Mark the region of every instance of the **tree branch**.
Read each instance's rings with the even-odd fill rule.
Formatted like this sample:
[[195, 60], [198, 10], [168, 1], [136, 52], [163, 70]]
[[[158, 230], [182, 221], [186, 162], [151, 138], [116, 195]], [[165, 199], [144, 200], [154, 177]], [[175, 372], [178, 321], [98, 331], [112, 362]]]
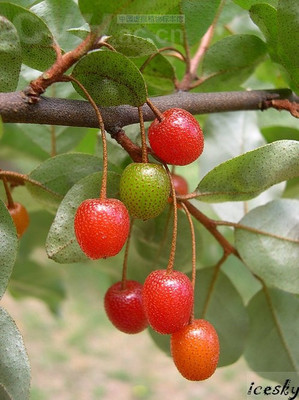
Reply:
[[[26, 123], [71, 126], [84, 127], [93, 127], [98, 128], [98, 122], [93, 107], [86, 101], [61, 99], [57, 98], [41, 97], [39, 102], [34, 104], [30, 104], [26, 95], [22, 92], [13, 92], [11, 93], [0, 93], [0, 112], [3, 122], [12, 123]], [[286, 99], [293, 103], [299, 103], [299, 97], [294, 94], [288, 89], [279, 89], [275, 90], [259, 90], [236, 92], [197, 93], [179, 92], [170, 95], [154, 97], [152, 101], [162, 112], [169, 108], [176, 107], [184, 108], [193, 114], [202, 114], [228, 111], [249, 110], [264, 110], [273, 106], [273, 100], [279, 100]], [[106, 130], [112, 134], [118, 131], [123, 127], [129, 125], [139, 122], [138, 111], [137, 107], [124, 105], [116, 107], [99, 107], [102, 114]], [[153, 120], [155, 116], [148, 106], [144, 104], [143, 108], [144, 120], [149, 121]]]

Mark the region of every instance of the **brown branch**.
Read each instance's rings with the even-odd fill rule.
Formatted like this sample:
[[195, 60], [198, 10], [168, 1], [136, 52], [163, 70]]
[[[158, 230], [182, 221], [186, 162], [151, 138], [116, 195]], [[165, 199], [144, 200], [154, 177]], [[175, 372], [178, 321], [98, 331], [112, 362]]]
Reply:
[[134, 162], [142, 162], [142, 149], [131, 141], [128, 137], [123, 129], [119, 129], [111, 131], [111, 137], [117, 141], [127, 152]]
[[299, 104], [295, 102], [293, 102], [287, 99], [281, 99], [277, 100], [269, 100], [265, 101], [264, 105], [265, 109], [270, 108], [274, 108], [280, 111], [283, 110], [289, 111], [294, 117], [299, 118]]
[[97, 32], [92, 32], [87, 36], [85, 40], [80, 43], [75, 49], [68, 52], [63, 55], [60, 55], [56, 44], [55, 48], [57, 56], [56, 62], [46, 71], [39, 77], [31, 82], [28, 88], [24, 92], [28, 97], [28, 102], [36, 102], [39, 100], [39, 96], [51, 85], [59, 80], [68, 69], [83, 56], [90, 50], [92, 49], [98, 36]]
[[[3, 122], [10, 123], [25, 123], [55, 125], [85, 127], [98, 127], [98, 120], [91, 105], [86, 101], [41, 97], [39, 102], [35, 104], [28, 104], [26, 96], [23, 92], [14, 92], [10, 93], [0, 93], [0, 112]], [[291, 90], [287, 89], [278, 89], [276, 90], [261, 90], [233, 92], [197, 93], [178, 92], [174, 94], [163, 96], [158, 96], [152, 99], [155, 105], [162, 112], [173, 107], [179, 107], [185, 109], [193, 114], [203, 114], [229, 111], [250, 110], [264, 110], [272, 106], [268, 101], [286, 99], [294, 103], [299, 104], [299, 97], [293, 94]], [[125, 126], [137, 123], [139, 123], [138, 111], [136, 107], [128, 106], [127, 105], [115, 107], [99, 107], [103, 118], [106, 130], [110, 133], [116, 132]], [[144, 104], [143, 109], [144, 120], [149, 121], [154, 120], [155, 116], [148, 106]]]

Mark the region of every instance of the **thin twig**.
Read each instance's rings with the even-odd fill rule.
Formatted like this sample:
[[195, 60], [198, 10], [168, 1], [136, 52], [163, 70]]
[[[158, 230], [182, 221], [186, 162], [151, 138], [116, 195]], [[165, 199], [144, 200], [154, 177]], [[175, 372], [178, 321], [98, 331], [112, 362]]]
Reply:
[[287, 241], [292, 243], [299, 244], [299, 239], [285, 237], [269, 232], [265, 231], [252, 227], [238, 223], [236, 223], [228, 221], [220, 221], [214, 220], [215, 224], [218, 226], [227, 226], [232, 227], [236, 229], [246, 230], [246, 231], [257, 234], [274, 238], [280, 240]]
[[127, 277], [128, 261], [129, 250], [131, 239], [132, 230], [133, 226], [134, 220], [132, 217], [131, 221], [130, 228], [126, 244], [124, 258], [122, 271], [121, 290], [127, 289], [126, 288]]
[[[28, 102], [37, 102], [41, 94], [51, 85], [56, 82], [60, 81], [60, 79], [69, 68], [81, 58], [91, 49], [92, 49], [96, 40], [98, 36], [97, 32], [93, 32], [88, 35], [84, 41], [79, 44], [76, 48], [66, 53], [61, 56], [57, 56], [56, 62], [46, 71], [39, 77], [31, 82], [30, 85], [24, 92], [28, 98]], [[56, 48], [56, 54], [58, 54], [58, 50]]]
[[107, 181], [108, 167], [107, 144], [105, 129], [103, 119], [101, 113], [93, 99], [84, 86], [77, 79], [72, 76], [68, 76], [64, 75], [61, 79], [61, 81], [71, 81], [76, 83], [84, 93], [90, 103], [94, 109], [95, 113], [96, 113], [101, 133], [102, 141], [103, 162], [102, 175], [101, 189], [100, 194], [100, 199], [102, 200], [106, 199], [107, 191]]
[[240, 256], [238, 252], [235, 248], [235, 247], [231, 245], [227, 239], [218, 231], [216, 222], [208, 217], [199, 210], [188, 201], [185, 200], [184, 203], [191, 214], [210, 232], [219, 243], [222, 247], [225, 253], [228, 254], [233, 254], [237, 257], [240, 258]]
[[152, 102], [148, 97], [146, 102], [147, 104], [153, 112], [159, 121], [160, 123], [163, 119], [163, 116], [161, 112]]
[[14, 209], [15, 207], [14, 201], [12, 196], [11, 191], [8, 184], [7, 180], [5, 176], [3, 176], [2, 179], [4, 186], [4, 187], [6, 194], [7, 200], [7, 204], [9, 209]]
[[171, 273], [173, 269], [176, 249], [177, 231], [177, 204], [175, 188], [172, 179], [171, 174], [167, 165], [165, 163], [165, 168], [167, 172], [170, 182], [171, 186], [171, 190], [173, 201], [173, 230], [172, 237], [171, 248], [167, 269], [167, 273]]
[[[193, 293], [195, 291], [196, 275], [196, 241], [194, 227], [190, 212], [189, 211], [184, 203], [181, 203], [182, 206], [186, 214], [189, 223], [191, 235], [192, 251], [192, 275], [191, 280], [193, 289]], [[192, 311], [189, 322], [190, 324], [193, 322], [194, 318], [194, 303], [193, 306]]]
[[139, 106], [138, 109], [139, 118], [140, 122], [141, 137], [142, 145], [142, 163], [148, 163], [148, 156], [147, 149], [146, 136], [144, 123], [142, 107]]
[[26, 182], [38, 187], [44, 190], [58, 198], [62, 199], [63, 197], [62, 195], [48, 188], [38, 181], [32, 179], [28, 177], [28, 175], [21, 174], [13, 171], [8, 171], [0, 170], [0, 179], [6, 178], [7, 180], [15, 185], [24, 185]]

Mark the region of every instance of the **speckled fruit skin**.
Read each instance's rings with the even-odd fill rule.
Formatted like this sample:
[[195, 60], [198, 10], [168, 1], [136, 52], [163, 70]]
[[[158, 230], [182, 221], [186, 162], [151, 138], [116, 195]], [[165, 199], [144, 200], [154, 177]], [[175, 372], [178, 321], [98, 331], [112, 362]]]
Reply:
[[28, 227], [29, 223], [30, 222], [28, 213], [25, 207], [21, 204], [17, 202], [14, 202], [14, 207], [12, 208], [7, 206], [9, 212], [13, 220], [16, 227], [17, 234], [19, 238], [22, 236]]
[[201, 319], [198, 319], [193, 321], [193, 322], [171, 336], [171, 353], [175, 364], [180, 373], [188, 380], [199, 381], [207, 379], [215, 372], [218, 362], [220, 349], [218, 336], [216, 331], [212, 324], [205, 320]]
[[170, 181], [166, 171], [165, 170], [162, 165], [147, 163], [130, 163], [125, 169], [122, 174], [120, 182], [120, 197], [128, 209], [131, 216], [135, 218], [145, 220], [157, 217], [164, 209], [167, 203], [170, 190]]
[[144, 312], [142, 301], [142, 284], [136, 281], [131, 280], [127, 280], [125, 289], [121, 288], [122, 283], [118, 282], [112, 285], [106, 292], [104, 300], [104, 305], [107, 316], [115, 327], [121, 331], [130, 334], [138, 333], [144, 330], [148, 325], [147, 319]]
[[129, 214], [124, 204], [119, 199], [87, 199], [81, 203], [76, 212], [74, 222], [74, 226], [76, 238], [83, 252], [91, 259], [99, 259], [114, 256], [119, 253], [126, 241], [129, 233], [130, 225], [130, 219]]
[[171, 334], [179, 330], [183, 327], [188, 324], [190, 316], [192, 311], [194, 298], [192, 285], [190, 279], [183, 273], [179, 271], [173, 271], [169, 273], [165, 270], [156, 270], [149, 274], [144, 283], [142, 298], [146, 316], [151, 327], [156, 331], [162, 334]]
[[199, 124], [192, 114], [191, 114], [185, 110], [177, 108], [167, 109], [163, 114], [163, 118], [161, 122], [157, 119], [152, 122], [148, 130], [148, 137], [151, 148], [157, 156], [167, 164], [180, 165], [186, 165], [196, 160], [202, 153], [204, 146], [204, 138], [203, 133]]

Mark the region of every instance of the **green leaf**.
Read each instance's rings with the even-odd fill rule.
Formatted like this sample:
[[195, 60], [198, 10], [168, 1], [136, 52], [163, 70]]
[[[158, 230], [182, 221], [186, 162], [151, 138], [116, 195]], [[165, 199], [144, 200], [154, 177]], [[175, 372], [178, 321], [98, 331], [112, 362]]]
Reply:
[[94, 172], [101, 170], [102, 166], [101, 159], [92, 155], [77, 153], [72, 153], [68, 154], [64, 154], [48, 159], [37, 167], [29, 174], [29, 178], [40, 183], [43, 187], [27, 182], [26, 185], [32, 196], [36, 198], [40, 202], [50, 211], [55, 211], [63, 197], [74, 184], [82, 178]]
[[0, 384], [4, 391], [6, 398], [16, 400], [29, 400], [30, 378], [30, 367], [28, 357], [24, 346], [23, 339], [15, 323], [7, 312], [1, 306], [0, 311]]
[[56, 146], [56, 154], [64, 153], [68, 151], [73, 149], [81, 140], [87, 132], [86, 128], [75, 127], [55, 126], [56, 127], [45, 126], [41, 127], [40, 125], [28, 124], [19, 124], [18, 126], [30, 140], [39, 146], [42, 150], [46, 152], [50, 155], [52, 150], [52, 134], [54, 134], [56, 139], [55, 148]]
[[248, 316], [241, 297], [229, 279], [218, 267], [201, 269], [197, 271], [197, 275], [195, 289], [195, 318], [204, 318], [210, 321], [215, 327], [219, 336], [221, 352], [220, 353], [219, 366], [229, 365], [235, 362], [242, 354], [244, 349], [247, 331], [248, 331]]
[[56, 40], [64, 50], [70, 50], [76, 47], [81, 42], [75, 36], [68, 32], [69, 28], [82, 25], [84, 21], [75, 0], [44, 0], [34, 5], [30, 10], [33, 12], [46, 22], [49, 28], [53, 34]]
[[[171, 207], [166, 207], [165, 211], [158, 217], [146, 222], [135, 220], [132, 236], [132, 242], [136, 247], [137, 252], [143, 260], [143, 262], [148, 264], [147, 271], [144, 271], [144, 279], [148, 273], [148, 268], [157, 269], [167, 265], [169, 257], [172, 237], [173, 215]], [[189, 223], [184, 212], [178, 210], [178, 237], [181, 239], [177, 241], [177, 248], [175, 260], [175, 268], [186, 271], [190, 271], [192, 258], [191, 237]], [[201, 255], [204, 250], [202, 243], [202, 230], [199, 224], [195, 224], [196, 246], [197, 253]], [[134, 265], [131, 270], [134, 270]]]
[[0, 245], [0, 267], [1, 271], [0, 278], [0, 299], [1, 299], [7, 287], [14, 265], [16, 260], [18, 245], [18, 241], [15, 226], [7, 208], [4, 203], [0, 199], [0, 238], [1, 236]]
[[[174, 91], [175, 71], [171, 63], [162, 55], [158, 54], [148, 63], [142, 71], [143, 76], [146, 82], [147, 87], [150, 95], [155, 95], [163, 93], [170, 93]], [[140, 59], [136, 60], [137, 65], [141, 66], [146, 59], [142, 57], [142, 63]]]
[[[10, 0], [10, 3], [16, 4], [21, 6], [27, 8], [35, 2], [35, 0]], [[0, 1], [3, 2], [3, 0]]]
[[251, 368], [260, 375], [271, 380], [284, 383], [286, 379], [291, 379], [298, 382], [299, 362], [298, 340], [299, 330], [299, 299], [294, 295], [275, 289], [264, 289], [255, 295], [248, 305], [248, 310], [250, 318], [250, 328], [245, 351], [245, 358]]
[[9, 394], [7, 392], [4, 387], [0, 384], [0, 398], [3, 400], [13, 400]]
[[47, 153], [40, 149], [40, 147], [33, 143], [24, 132], [21, 128], [21, 124], [16, 124], [12, 123], [10, 124], [6, 124], [3, 127], [3, 137], [1, 140], [1, 147], [6, 149], [7, 153], [7, 157], [11, 159], [23, 159], [24, 157], [32, 159], [36, 162], [40, 162], [48, 158], [49, 156]]
[[277, 38], [278, 34], [277, 29], [278, 31], [277, 22], [277, 10], [273, 7], [267, 4], [256, 4], [250, 8], [250, 16], [253, 21], [260, 29], [264, 35], [267, 41], [269, 51], [271, 55], [272, 59], [277, 61], [280, 59], [277, 55]]
[[[205, 174], [204, 175], [221, 163], [255, 149], [266, 144], [265, 140], [258, 126], [257, 113], [254, 111], [237, 111], [233, 112], [229, 112], [210, 114], [207, 118], [203, 127], [205, 138], [204, 151], [200, 158], [200, 164], [201, 174]], [[209, 156], [213, 153], [213, 157]]]
[[299, 129], [291, 128], [293, 127], [283, 126], [271, 126], [263, 128], [262, 129], [262, 133], [265, 138], [269, 143], [278, 140], [289, 140], [287, 139], [299, 141]]
[[127, 57], [132, 58], [145, 56], [149, 56], [152, 54], [157, 52], [157, 47], [150, 41], [141, 37], [136, 36], [128, 34], [121, 35], [117, 35], [109, 37], [106, 41], [108, 43], [118, 52], [121, 53]]
[[[128, 104], [134, 106], [139, 106], [145, 103], [147, 95], [144, 79], [135, 65], [126, 57], [119, 53], [101, 50], [92, 52], [80, 60], [76, 65], [72, 74], [76, 79], [80, 81], [96, 102], [103, 106], [115, 106], [124, 104]], [[78, 93], [85, 97], [81, 89], [74, 83], [74, 87]]]
[[124, 0], [105, 2], [98, 0], [93, 1], [87, 0], [79, 0], [79, 7], [84, 17], [89, 24], [93, 26], [96, 26], [100, 33], [112, 35], [118, 33], [120, 34], [124, 32], [129, 33], [133, 33], [145, 24], [151, 23], [147, 18], [144, 22], [143, 16], [163, 16], [166, 12], [174, 7], [178, 4], [179, 0], [153, 0], [149, 1], [139, 0], [130, 1]]
[[148, 332], [151, 338], [158, 348], [168, 355], [170, 357], [171, 357], [170, 344], [170, 336], [168, 335], [160, 334], [152, 329], [150, 326], [148, 329]]
[[188, 44], [191, 46], [198, 43], [199, 39], [203, 36], [213, 21], [217, 12], [218, 8], [220, 4], [220, 0], [203, 0], [199, 1], [181, 0], [180, 3], [182, 16], [184, 17], [183, 30], [185, 30]]
[[299, 176], [299, 141], [283, 140], [274, 142], [251, 151], [227, 161], [217, 166], [204, 177], [199, 184], [196, 190], [199, 196], [200, 200], [208, 202], [237, 201], [247, 200], [253, 198], [273, 185], [286, 180]]
[[265, 3], [270, 5], [274, 7], [277, 7], [279, 1], [277, 0], [233, 0], [234, 2], [243, 8], [249, 10], [253, 5], [261, 3]]
[[0, 2], [0, 14], [5, 17], [13, 23], [18, 33], [22, 50], [22, 62], [32, 68], [43, 71], [50, 67], [56, 61], [56, 54], [53, 45], [53, 38], [51, 33], [47, 26], [38, 16], [24, 8], [14, 4], [4, 2]]
[[17, 263], [10, 280], [9, 286], [9, 290], [13, 296], [17, 298], [30, 297], [35, 297], [45, 302], [53, 313], [58, 314], [61, 302], [66, 298], [65, 288], [63, 284], [61, 274], [57, 268], [49, 265], [44, 266], [36, 263], [28, 259]]
[[298, 47], [299, 39], [299, 11], [298, 2], [293, 0], [280, 0], [278, 4], [277, 14], [278, 36], [278, 51], [281, 61], [298, 90], [299, 87], [299, 45]]
[[298, 230], [299, 228], [299, 201], [288, 199], [276, 200], [249, 212], [239, 223], [243, 226], [249, 227], [248, 230], [236, 228], [235, 233], [235, 240], [236, 246], [243, 260], [253, 273], [261, 278], [267, 286], [274, 286], [280, 289], [295, 293], [299, 293], [299, 272], [298, 268], [299, 250]]
[[0, 92], [6, 92], [13, 91], [17, 88], [22, 61], [21, 48], [19, 39], [18, 34], [13, 24], [5, 18], [0, 16]]
[[[241, 111], [237, 112], [230, 112], [213, 114], [208, 117], [203, 128], [205, 135], [205, 148], [204, 152], [200, 158], [200, 171], [203, 176], [218, 165], [223, 162], [266, 144], [265, 140], [258, 126], [257, 112], [253, 111]], [[245, 204], [241, 201], [233, 204], [229, 201], [216, 203], [211, 206], [220, 219], [238, 222], [244, 215]], [[284, 189], [285, 184], [284, 182], [268, 189], [258, 196], [246, 203], [246, 207], [247, 211], [281, 196]], [[213, 157], [209, 156], [213, 153]]]
[[[50, 227], [54, 217], [42, 210], [37, 212], [30, 212], [30, 224], [26, 233], [21, 240], [17, 259], [9, 283], [8, 289], [13, 296], [17, 298], [29, 297], [34, 297], [44, 301], [53, 313], [58, 314], [62, 301], [65, 297], [65, 292], [62, 269], [49, 260], [47, 260], [47, 256], [45, 250], [45, 242]], [[33, 259], [33, 254], [39, 254], [39, 260], [43, 259], [48, 261], [37, 264]]]
[[255, 35], [239, 34], [226, 37], [218, 41], [208, 49], [203, 62], [202, 75], [203, 83], [199, 86], [197, 90], [204, 91], [213, 91], [232, 90], [239, 89], [240, 85], [251, 75], [255, 68], [264, 58], [266, 54], [266, 47], [264, 42]]
[[68, 33], [69, 32], [74, 35], [82, 39], [85, 39], [88, 35], [90, 32], [90, 28], [88, 24], [89, 23], [85, 23], [81, 26], [76, 28], [72, 28], [68, 29]]
[[[95, 173], [82, 179], [71, 188], [64, 198], [60, 205], [53, 223], [49, 232], [46, 244], [46, 248], [49, 258], [50, 258], [59, 263], [70, 263], [84, 261], [88, 259], [79, 246], [76, 240], [74, 230], [74, 217], [77, 209], [81, 202], [88, 198], [95, 198], [99, 197], [100, 191], [102, 173]], [[114, 198], [118, 195], [120, 175], [113, 172], [108, 172], [108, 190], [107, 197]]]

